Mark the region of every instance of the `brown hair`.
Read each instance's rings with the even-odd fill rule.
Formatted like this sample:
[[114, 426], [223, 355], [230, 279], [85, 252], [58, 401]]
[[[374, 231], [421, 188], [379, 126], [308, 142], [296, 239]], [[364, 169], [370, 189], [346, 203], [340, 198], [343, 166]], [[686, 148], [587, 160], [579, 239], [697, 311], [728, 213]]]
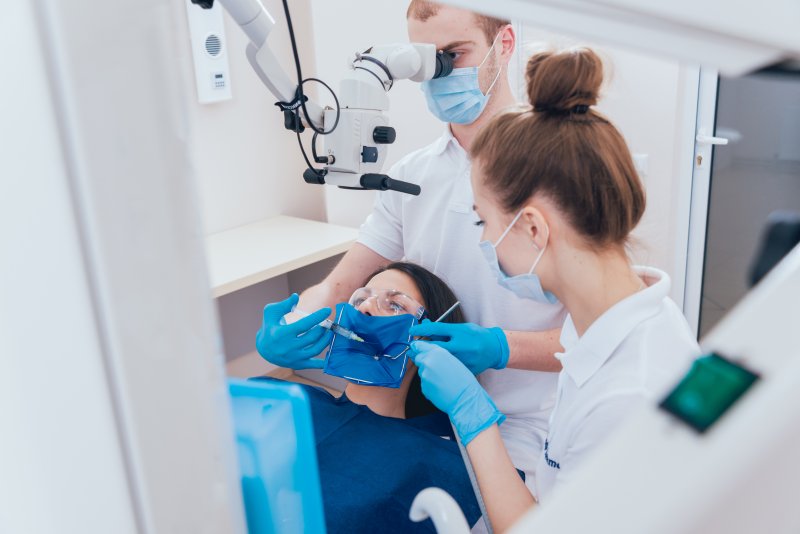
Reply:
[[534, 194], [540, 194], [555, 202], [570, 221], [573, 227], [591, 243], [600, 247], [625, 243], [629, 234], [642, 217], [645, 207], [645, 193], [622, 135], [608, 120], [590, 107], [596, 104], [603, 79], [603, 64], [597, 54], [589, 49], [582, 48], [559, 52], [545, 52], [534, 55], [527, 63], [527, 89], [531, 108], [501, 114], [483, 128], [473, 143], [470, 155], [480, 163], [484, 176], [484, 184], [496, 197], [500, 206], [508, 212], [518, 211]]
[[[414, 18], [423, 22], [438, 14], [441, 6], [440, 4], [426, 0], [411, 0], [407, 12], [407, 18]], [[487, 44], [492, 44], [501, 28], [511, 23], [510, 21], [476, 13], [473, 13], [477, 24], [483, 32], [487, 40]]]

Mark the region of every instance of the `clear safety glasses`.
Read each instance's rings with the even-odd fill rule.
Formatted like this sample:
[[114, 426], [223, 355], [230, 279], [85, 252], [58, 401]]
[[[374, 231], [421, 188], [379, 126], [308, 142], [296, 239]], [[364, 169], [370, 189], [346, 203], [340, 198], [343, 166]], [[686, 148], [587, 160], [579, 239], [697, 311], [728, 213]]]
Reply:
[[375, 304], [378, 310], [388, 315], [394, 315], [409, 314], [415, 317], [419, 320], [423, 318], [426, 312], [423, 306], [411, 297], [401, 292], [390, 289], [373, 289], [364, 287], [356, 290], [350, 298], [349, 304], [358, 309], [362, 304], [370, 299], [375, 299]]

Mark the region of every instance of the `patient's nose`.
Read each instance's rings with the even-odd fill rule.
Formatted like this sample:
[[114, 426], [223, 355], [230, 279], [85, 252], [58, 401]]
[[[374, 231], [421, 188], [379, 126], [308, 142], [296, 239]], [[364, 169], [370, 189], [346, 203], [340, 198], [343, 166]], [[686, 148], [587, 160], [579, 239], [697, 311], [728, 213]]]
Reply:
[[363, 314], [373, 316], [380, 315], [377, 305], [377, 298], [374, 296], [366, 299], [358, 306], [358, 310]]

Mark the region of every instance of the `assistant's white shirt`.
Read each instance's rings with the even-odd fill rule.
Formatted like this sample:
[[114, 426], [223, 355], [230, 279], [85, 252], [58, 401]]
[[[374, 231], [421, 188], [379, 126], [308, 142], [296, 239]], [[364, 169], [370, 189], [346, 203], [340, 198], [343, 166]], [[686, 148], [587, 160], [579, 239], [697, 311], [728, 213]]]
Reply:
[[643, 404], [659, 401], [689, 367], [691, 363], [700, 353], [699, 347], [682, 313], [669, 297], [670, 281], [666, 273], [653, 268], [634, 267], [647, 287], [613, 306], [602, 315], [579, 338], [570, 315], [562, 328], [561, 343], [565, 351], [556, 355], [563, 365], [559, 376], [556, 406], [552, 412], [546, 444], [537, 468], [536, 497], [545, 503], [554, 489], [570, 481], [588, 455], [634, 410]]
[[[393, 166], [389, 173], [390, 177], [421, 185], [421, 194], [417, 197], [390, 191], [378, 193], [372, 212], [361, 227], [359, 242], [386, 258], [394, 261], [403, 259], [420, 264], [444, 279], [462, 303], [462, 309], [468, 320], [486, 327], [498, 326], [507, 330], [537, 331], [560, 327], [566, 315], [561, 305], [543, 304], [520, 298], [499, 285], [478, 248], [482, 228], [475, 226], [477, 218], [472, 209], [473, 199], [468, 156], [448, 129], [443, 136], [428, 146], [410, 154]], [[478, 379], [507, 418], [499, 429], [515, 466], [524, 471], [531, 488], [535, 468], [542, 449], [552, 406], [558, 374], [509, 369], [485, 371]]]

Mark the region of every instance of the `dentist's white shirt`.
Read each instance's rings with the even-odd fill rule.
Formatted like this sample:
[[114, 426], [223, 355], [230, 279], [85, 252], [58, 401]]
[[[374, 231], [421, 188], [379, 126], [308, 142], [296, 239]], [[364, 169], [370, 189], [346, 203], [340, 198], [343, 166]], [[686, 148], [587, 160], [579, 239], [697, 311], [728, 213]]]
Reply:
[[[460, 300], [467, 320], [487, 327], [498, 326], [507, 330], [537, 331], [560, 327], [564, 321], [565, 313], [561, 305], [542, 304], [519, 298], [498, 284], [479, 249], [481, 229], [474, 224], [477, 218], [473, 211], [473, 194], [470, 179], [470, 162], [466, 153], [447, 128], [445, 134], [433, 143], [405, 157], [388, 172], [391, 177], [421, 185], [422, 192], [417, 197], [390, 191], [378, 193], [372, 212], [363, 224], [358, 241], [382, 256], [393, 261], [403, 259], [420, 264], [444, 279]], [[525, 472], [528, 486], [532, 489], [534, 471], [543, 446], [557, 381], [557, 374], [509, 369], [485, 371], [478, 378], [507, 419], [499, 428], [515, 467]]]
[[670, 281], [667, 274], [654, 268], [636, 267], [636, 271], [648, 287], [616, 304], [602, 315], [579, 338], [569, 315], [562, 329], [561, 343], [565, 351], [556, 355], [563, 367], [559, 375], [556, 405], [552, 412], [546, 444], [537, 468], [536, 498], [545, 505], [554, 490], [569, 482], [580, 469], [582, 463], [613, 430], [635, 409], [646, 403], [657, 403], [688, 369], [691, 363], [700, 353], [699, 347], [682, 313], [669, 297]]

